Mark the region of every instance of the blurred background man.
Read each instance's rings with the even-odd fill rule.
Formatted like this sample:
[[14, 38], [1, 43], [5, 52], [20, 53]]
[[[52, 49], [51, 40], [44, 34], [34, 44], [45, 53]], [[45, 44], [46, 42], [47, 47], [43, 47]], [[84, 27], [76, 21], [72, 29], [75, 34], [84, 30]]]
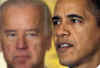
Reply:
[[[54, 46], [53, 39], [52, 41], [52, 45], [51, 49], [46, 52], [45, 60], [45, 64], [47, 68], [66, 68], [66, 65], [65, 67], [59, 64], [57, 54], [56, 56], [56, 52]], [[53, 11], [54, 11], [55, 4], [57, 0], [42, 0], [40, 1], [44, 1], [48, 6], [52, 15], [53, 15]], [[1, 50], [0, 52], [0, 68], [6, 68], [7, 66], [4, 60], [4, 58]], [[0, 0], [0, 5], [1, 5], [8, 0]]]
[[6, 2], [0, 7], [0, 40], [2, 48], [3, 54], [4, 52], [4, 57], [7, 63], [8, 68], [44, 68], [44, 59], [46, 51], [50, 48], [51, 38], [51, 30], [50, 17], [51, 17], [47, 6], [42, 2], [38, 0], [10, 0]]
[[97, 68], [100, 63], [100, 0], [58, 0], [56, 5], [55, 12], [53, 19], [53, 21], [55, 32], [55, 45], [59, 58], [60, 63], [65, 66], [67, 66], [67, 65], [72, 68]]

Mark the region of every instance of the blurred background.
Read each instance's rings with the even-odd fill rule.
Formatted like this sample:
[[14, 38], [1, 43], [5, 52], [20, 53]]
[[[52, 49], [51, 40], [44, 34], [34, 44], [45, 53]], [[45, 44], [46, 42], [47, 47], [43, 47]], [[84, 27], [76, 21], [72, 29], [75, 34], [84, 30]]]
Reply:
[[[66, 68], [68, 67], [61, 66], [59, 63], [58, 56], [57, 58], [56, 52], [54, 47], [54, 43], [52, 39], [52, 48], [46, 53], [45, 62], [45, 66], [48, 68]], [[56, 4], [56, 0], [43, 0], [48, 6], [50, 9], [52, 15], [53, 15], [55, 4]], [[0, 68], [7, 68], [6, 65], [6, 63], [3, 57], [3, 54], [1, 50], [0, 55]], [[7, 0], [0, 0], [0, 5], [1, 5]]]

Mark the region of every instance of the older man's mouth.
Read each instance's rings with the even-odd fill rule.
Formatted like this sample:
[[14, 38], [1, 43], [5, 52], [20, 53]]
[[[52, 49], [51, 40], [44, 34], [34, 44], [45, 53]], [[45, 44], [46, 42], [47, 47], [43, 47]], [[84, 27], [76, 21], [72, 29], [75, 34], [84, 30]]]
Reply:
[[63, 51], [68, 49], [74, 46], [72, 45], [74, 44], [68, 43], [57, 43], [56, 46], [56, 50], [58, 51], [62, 51], [63, 49]]
[[30, 58], [30, 56], [28, 55], [19, 55], [15, 57], [15, 61], [21, 64], [27, 63], [25, 62], [28, 61]]

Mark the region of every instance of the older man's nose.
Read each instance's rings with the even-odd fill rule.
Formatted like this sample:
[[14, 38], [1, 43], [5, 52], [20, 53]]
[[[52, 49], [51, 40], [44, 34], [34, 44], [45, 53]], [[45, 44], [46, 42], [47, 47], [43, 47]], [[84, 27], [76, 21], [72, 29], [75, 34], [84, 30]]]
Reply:
[[27, 45], [24, 38], [19, 38], [21, 39], [18, 39], [16, 47], [18, 49], [27, 49]]
[[57, 28], [56, 29], [56, 36], [59, 37], [69, 37], [71, 34], [70, 30], [68, 30], [70, 29], [65, 26], [61, 25]]

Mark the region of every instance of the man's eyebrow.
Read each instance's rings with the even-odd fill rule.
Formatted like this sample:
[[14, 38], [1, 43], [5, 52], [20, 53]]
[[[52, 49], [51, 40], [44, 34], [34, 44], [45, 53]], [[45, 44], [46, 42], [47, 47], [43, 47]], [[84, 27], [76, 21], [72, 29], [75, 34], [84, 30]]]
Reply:
[[72, 18], [76, 17], [81, 19], [85, 19], [83, 17], [76, 14], [70, 14], [65, 16], [68, 16], [66, 17]]
[[8, 33], [11, 32], [16, 32], [16, 30], [5, 30], [4, 32]]
[[60, 16], [53, 16], [52, 18], [52, 22], [53, 20], [57, 20], [61, 19]]
[[32, 31], [39, 32], [41, 31], [37, 28], [38, 29], [28, 29], [24, 31]]

